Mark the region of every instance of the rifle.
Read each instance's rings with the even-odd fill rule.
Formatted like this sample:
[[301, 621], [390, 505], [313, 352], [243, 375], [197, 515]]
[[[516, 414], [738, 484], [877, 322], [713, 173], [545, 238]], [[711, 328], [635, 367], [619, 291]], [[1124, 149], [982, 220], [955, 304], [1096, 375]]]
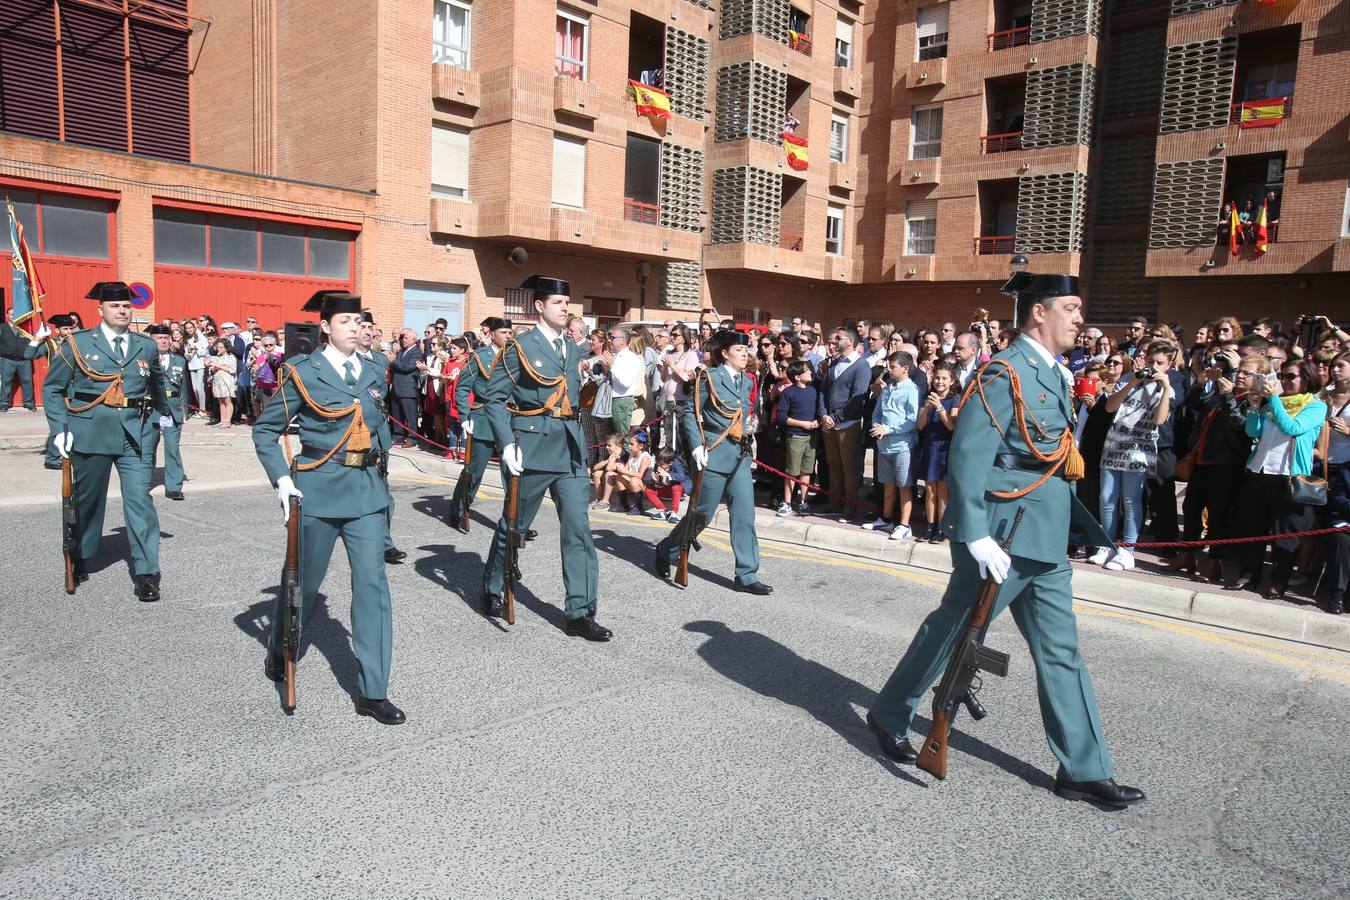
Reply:
[[[917, 766], [940, 779], [945, 779], [948, 766], [948, 744], [952, 723], [960, 705], [965, 704], [974, 717], [982, 718], [983, 709], [974, 698], [980, 687], [978, 673], [982, 671], [1003, 677], [1007, 675], [1008, 654], [984, 647], [982, 640], [1000, 585], [990, 574], [985, 580], [972, 607], [966, 624], [935, 692], [933, 707], [932, 726], [917, 759]], [[1014, 536], [1024, 515], [1025, 507], [1019, 507], [1010, 530], [1000, 545], [1004, 552], [1010, 552]]]
[[79, 537], [79, 524], [75, 493], [75, 480], [71, 461], [67, 455], [61, 459], [62, 485], [61, 491], [62, 501], [62, 540], [65, 575], [65, 590], [68, 595], [73, 595], [78, 587], [74, 567], [74, 562], [78, 555]]
[[702, 488], [704, 472], [700, 467], [694, 474], [692, 488], [689, 497], [686, 514], [680, 525], [680, 549], [677, 567], [674, 578], [675, 583], [682, 588], [687, 587], [688, 581], [689, 558], [691, 548], [696, 551], [702, 549], [696, 538], [706, 525], [706, 517], [698, 509], [698, 503]]
[[301, 545], [300, 538], [300, 500], [292, 495], [289, 499], [287, 523], [287, 540], [281, 580], [282, 600], [279, 612], [281, 619], [281, 635], [284, 666], [285, 706], [288, 711], [293, 711], [297, 706], [296, 687], [296, 660], [299, 648], [301, 603], [300, 566]]
[[[472, 491], [472, 480], [465, 482], [463, 496], [461, 502], [462, 507], [459, 513], [459, 530], [466, 535], [469, 531], [470, 510]], [[471, 464], [473, 443], [473, 436], [471, 432], [467, 437], [463, 463], [466, 474]]]
[[515, 625], [514, 574], [517, 570], [519, 550], [524, 542], [522, 533], [519, 528], [519, 476], [511, 474], [505, 511], [505, 519], [507, 526], [507, 539], [503, 586], [503, 600], [507, 625]]

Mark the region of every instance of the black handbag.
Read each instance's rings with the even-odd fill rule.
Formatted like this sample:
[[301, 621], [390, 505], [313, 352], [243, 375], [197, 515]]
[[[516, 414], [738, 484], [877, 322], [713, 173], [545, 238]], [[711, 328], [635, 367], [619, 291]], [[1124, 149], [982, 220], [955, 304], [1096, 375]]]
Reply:
[[1287, 498], [1290, 503], [1312, 506], [1326, 506], [1328, 502], [1328, 489], [1329, 467], [1328, 457], [1329, 427], [1324, 423], [1318, 442], [1318, 449], [1322, 453], [1323, 465], [1323, 475], [1320, 479], [1310, 475], [1291, 476], [1288, 480], [1288, 494]]

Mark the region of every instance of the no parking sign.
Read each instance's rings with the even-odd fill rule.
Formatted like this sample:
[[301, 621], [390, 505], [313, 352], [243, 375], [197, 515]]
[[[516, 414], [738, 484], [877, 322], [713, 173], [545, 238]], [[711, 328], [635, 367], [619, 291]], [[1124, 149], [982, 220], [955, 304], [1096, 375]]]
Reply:
[[153, 289], [145, 283], [135, 282], [128, 285], [132, 294], [132, 304], [135, 309], [144, 309], [150, 306], [153, 302]]

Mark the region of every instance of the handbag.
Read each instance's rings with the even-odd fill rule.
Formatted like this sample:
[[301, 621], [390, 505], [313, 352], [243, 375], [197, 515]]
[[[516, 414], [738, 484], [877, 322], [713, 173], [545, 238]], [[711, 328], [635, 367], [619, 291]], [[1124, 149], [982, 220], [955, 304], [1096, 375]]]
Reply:
[[1193, 475], [1195, 465], [1204, 447], [1206, 436], [1214, 418], [1218, 411], [1218, 406], [1207, 415], [1202, 427], [1200, 434], [1194, 447], [1182, 457], [1177, 460], [1174, 466], [1174, 480], [1190, 482]]
[[1320, 479], [1309, 475], [1291, 476], [1288, 481], [1288, 502], [1310, 506], [1325, 506], [1328, 502], [1328, 490], [1329, 468], [1328, 454], [1329, 428], [1324, 422], [1318, 441], [1318, 448], [1321, 452], [1323, 461], [1323, 475]]

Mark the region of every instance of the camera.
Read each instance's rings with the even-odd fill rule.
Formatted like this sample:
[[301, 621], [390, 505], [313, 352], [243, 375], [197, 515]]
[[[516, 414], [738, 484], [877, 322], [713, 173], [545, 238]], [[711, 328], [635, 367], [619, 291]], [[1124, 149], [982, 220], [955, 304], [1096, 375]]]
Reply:
[[1139, 380], [1148, 380], [1153, 378], [1157, 371], [1151, 367], [1147, 367], [1142, 369], [1138, 370], [1136, 374]]
[[1204, 364], [1206, 368], [1218, 368], [1219, 372], [1221, 376], [1227, 378], [1231, 376], [1233, 369], [1227, 357], [1217, 353], [1210, 353], [1205, 357]]

